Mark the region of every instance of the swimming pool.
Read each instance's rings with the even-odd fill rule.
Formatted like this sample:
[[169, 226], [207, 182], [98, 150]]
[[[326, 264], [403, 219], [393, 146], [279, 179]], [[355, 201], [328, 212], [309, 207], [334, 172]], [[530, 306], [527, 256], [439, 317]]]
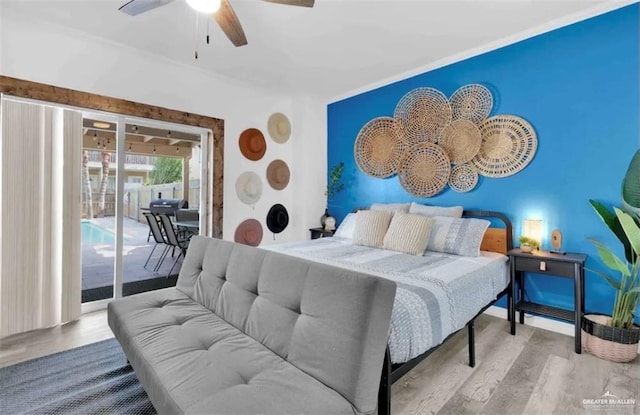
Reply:
[[115, 234], [108, 230], [100, 226], [95, 224], [88, 221], [82, 221], [82, 245], [107, 244], [115, 244]]

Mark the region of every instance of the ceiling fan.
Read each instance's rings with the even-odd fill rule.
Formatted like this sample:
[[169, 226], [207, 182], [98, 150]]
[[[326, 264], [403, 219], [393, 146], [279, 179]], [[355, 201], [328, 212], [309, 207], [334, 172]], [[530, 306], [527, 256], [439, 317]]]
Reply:
[[[236, 47], [245, 45], [248, 43], [244, 32], [237, 16], [228, 0], [186, 0], [190, 7], [201, 13], [211, 14], [226, 35]], [[168, 4], [175, 0], [131, 0], [119, 8], [119, 10], [129, 15], [134, 16]], [[269, 2], [295, 6], [308, 7], [313, 7], [315, 0], [262, 0]]]

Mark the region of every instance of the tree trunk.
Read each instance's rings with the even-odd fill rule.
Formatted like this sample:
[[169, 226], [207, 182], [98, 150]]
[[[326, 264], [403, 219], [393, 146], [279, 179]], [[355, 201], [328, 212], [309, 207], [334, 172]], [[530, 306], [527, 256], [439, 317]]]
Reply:
[[99, 202], [99, 217], [104, 217], [105, 213], [105, 204], [106, 194], [108, 182], [109, 172], [110, 156], [110, 152], [102, 152], [102, 174], [99, 192], [100, 193]]
[[83, 183], [85, 195], [86, 210], [87, 217], [92, 220], [94, 216], [93, 208], [92, 191], [91, 181], [89, 173], [88, 160], [88, 151], [83, 151], [82, 168]]

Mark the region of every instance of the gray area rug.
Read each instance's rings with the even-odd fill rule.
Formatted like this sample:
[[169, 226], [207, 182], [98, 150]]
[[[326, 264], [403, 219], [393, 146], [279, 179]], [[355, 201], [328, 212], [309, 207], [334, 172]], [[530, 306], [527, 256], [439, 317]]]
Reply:
[[126, 359], [122, 350], [115, 338], [28, 361], [0, 369], [0, 414], [155, 414], [156, 412]]

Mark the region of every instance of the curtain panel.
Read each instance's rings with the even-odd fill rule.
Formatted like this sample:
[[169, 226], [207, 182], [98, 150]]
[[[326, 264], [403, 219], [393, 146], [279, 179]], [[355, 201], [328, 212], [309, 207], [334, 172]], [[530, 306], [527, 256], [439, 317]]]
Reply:
[[81, 180], [82, 114], [71, 110], [4, 99], [0, 103], [1, 108], [0, 131], [0, 337], [35, 329], [49, 327], [79, 318], [81, 310]]

